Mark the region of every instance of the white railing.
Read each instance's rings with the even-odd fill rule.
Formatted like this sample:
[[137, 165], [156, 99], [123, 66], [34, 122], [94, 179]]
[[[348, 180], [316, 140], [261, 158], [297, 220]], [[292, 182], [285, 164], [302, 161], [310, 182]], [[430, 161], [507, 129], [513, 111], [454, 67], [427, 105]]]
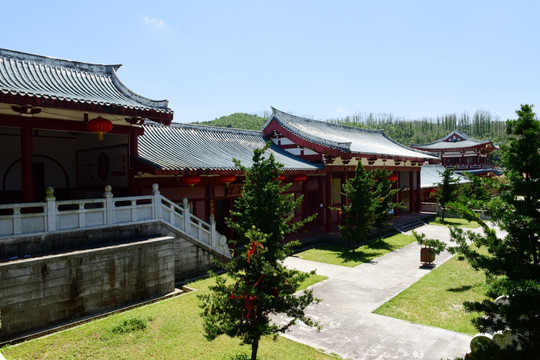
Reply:
[[180, 232], [190, 236], [199, 242], [213, 249], [226, 256], [230, 257], [226, 238], [217, 232], [213, 215], [208, 223], [190, 213], [187, 198], [183, 200], [182, 207], [161, 196], [158, 185], [154, 183], [152, 195], [114, 198], [109, 185], [105, 187], [104, 198], [98, 199], [56, 201], [52, 186], [47, 189], [45, 202], [0, 205], [0, 240], [4, 238], [11, 238], [63, 231], [86, 229], [98, 229], [113, 225], [120, 225], [140, 223], [156, 220], [162, 221]]

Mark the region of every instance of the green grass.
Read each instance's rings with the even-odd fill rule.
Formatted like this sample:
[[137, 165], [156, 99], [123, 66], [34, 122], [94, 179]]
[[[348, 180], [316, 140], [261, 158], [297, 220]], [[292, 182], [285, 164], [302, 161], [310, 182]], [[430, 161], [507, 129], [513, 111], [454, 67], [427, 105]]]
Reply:
[[[0, 350], [7, 360], [18, 359], [168, 359], [234, 359], [237, 354], [250, 354], [250, 347], [240, 345], [240, 340], [222, 336], [210, 343], [204, 337], [197, 294], [209, 291], [207, 287], [215, 282], [210, 278], [189, 284], [189, 286], [198, 290], [184, 295], [121, 313], [119, 313], [50, 335], [12, 346], [4, 347]], [[271, 337], [261, 339], [258, 358], [266, 360], [301, 359], [333, 359], [334, 357], [324, 354], [310, 347], [280, 337], [274, 342]]]
[[430, 224], [436, 225], [449, 226], [457, 226], [461, 228], [476, 228], [480, 227], [480, 224], [475, 221], [470, 222], [464, 219], [460, 218], [445, 218], [444, 222], [440, 217], [439, 217], [437, 217], [437, 218], [430, 222]]
[[479, 315], [476, 313], [469, 313], [465, 311], [462, 305], [464, 301], [479, 301], [486, 298], [484, 294], [486, 290], [484, 274], [476, 271], [465, 261], [460, 261], [455, 257], [435, 269], [375, 311], [375, 313], [421, 324], [429, 325], [469, 334], [476, 334], [477, 330], [471, 325], [471, 320]]
[[329, 278], [328, 277], [321, 275], [316, 274], [310, 276], [299, 285], [298, 291], [304, 290], [310, 286], [314, 284], [325, 280]]
[[397, 234], [393, 236], [358, 247], [354, 253], [351, 249], [334, 246], [327, 246], [311, 249], [295, 255], [302, 259], [338, 265], [350, 267], [354, 267], [358, 265], [372, 260], [385, 254], [403, 247], [415, 241], [414, 236], [410, 235]]

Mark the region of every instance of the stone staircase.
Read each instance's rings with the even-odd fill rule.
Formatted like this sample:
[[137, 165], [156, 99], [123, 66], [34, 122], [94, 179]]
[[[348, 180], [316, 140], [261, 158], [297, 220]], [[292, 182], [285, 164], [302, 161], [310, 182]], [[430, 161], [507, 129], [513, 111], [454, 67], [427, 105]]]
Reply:
[[396, 223], [391, 227], [394, 229], [398, 232], [400, 233], [404, 233], [426, 224], [426, 221], [430, 221], [432, 216], [424, 216], [418, 215], [405, 220], [398, 223]]

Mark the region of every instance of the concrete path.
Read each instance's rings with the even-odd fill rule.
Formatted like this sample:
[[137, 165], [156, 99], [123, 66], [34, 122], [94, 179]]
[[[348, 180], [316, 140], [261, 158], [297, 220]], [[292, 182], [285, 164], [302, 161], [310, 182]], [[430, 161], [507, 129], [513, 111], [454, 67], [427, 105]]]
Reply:
[[[286, 266], [304, 271], [316, 270], [318, 274], [329, 276], [328, 280], [316, 284], [312, 287], [315, 297], [322, 300], [319, 304], [308, 307], [306, 313], [315, 320], [319, 321], [323, 328], [320, 332], [301, 324], [295, 326], [284, 336], [291, 339], [328, 352], [337, 354], [346, 359], [443, 359], [464, 356], [469, 349], [471, 336], [433, 327], [420, 325], [371, 313], [376, 309], [415, 282], [431, 270], [420, 269], [420, 247], [416, 242], [401, 249], [354, 268], [350, 268], [304, 260], [294, 257], [287, 258], [285, 262]], [[447, 227], [432, 225], [426, 225], [417, 229], [417, 233], [424, 233], [429, 237], [447, 241], [450, 237]], [[435, 258], [437, 267], [452, 257], [448, 252], [443, 252]]]

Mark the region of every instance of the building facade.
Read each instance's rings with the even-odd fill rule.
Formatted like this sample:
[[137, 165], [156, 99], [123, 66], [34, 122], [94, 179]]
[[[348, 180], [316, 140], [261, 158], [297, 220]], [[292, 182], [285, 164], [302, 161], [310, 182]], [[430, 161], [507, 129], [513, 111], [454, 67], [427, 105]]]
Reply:
[[477, 140], [455, 130], [443, 138], [431, 143], [423, 144], [411, 145], [412, 148], [423, 151], [432, 153], [441, 158], [443, 167], [455, 167], [457, 171], [465, 171], [481, 175], [485, 175], [494, 172], [493, 165], [489, 164], [488, 159], [489, 154], [499, 148], [489, 140]]

